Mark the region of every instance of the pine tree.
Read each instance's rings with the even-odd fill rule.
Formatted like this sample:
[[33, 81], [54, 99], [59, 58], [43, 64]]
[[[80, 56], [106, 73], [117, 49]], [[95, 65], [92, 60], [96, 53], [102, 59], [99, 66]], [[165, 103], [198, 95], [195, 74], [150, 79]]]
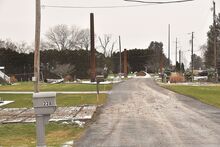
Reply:
[[[210, 27], [210, 29], [207, 34], [208, 39], [207, 40], [207, 50], [206, 50], [204, 55], [205, 57], [205, 64], [207, 68], [215, 67], [214, 66], [214, 28], [212, 24]], [[219, 13], [216, 19], [216, 27], [217, 43], [217, 59], [220, 59], [220, 43], [219, 45], [220, 41], [220, 13]]]

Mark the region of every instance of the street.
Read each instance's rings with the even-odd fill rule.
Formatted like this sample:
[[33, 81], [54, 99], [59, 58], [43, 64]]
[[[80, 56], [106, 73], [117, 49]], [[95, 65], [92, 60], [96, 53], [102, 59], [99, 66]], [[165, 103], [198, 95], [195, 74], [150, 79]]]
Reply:
[[79, 140], [75, 142], [75, 146], [80, 147], [159, 147], [220, 147], [220, 109], [207, 105], [188, 97], [180, 95], [160, 87], [152, 79], [131, 79], [119, 84], [115, 85], [109, 96], [107, 104], [99, 111], [101, 111], [95, 122], [89, 127], [85, 133]]

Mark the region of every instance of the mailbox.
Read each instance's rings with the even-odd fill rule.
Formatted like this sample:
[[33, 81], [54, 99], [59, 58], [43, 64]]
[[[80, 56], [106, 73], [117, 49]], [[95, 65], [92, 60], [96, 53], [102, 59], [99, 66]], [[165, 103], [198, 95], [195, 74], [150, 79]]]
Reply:
[[100, 83], [98, 82], [104, 82], [104, 76], [102, 75], [97, 75], [96, 78], [96, 82]]
[[40, 93], [34, 93], [33, 96], [33, 105], [35, 112], [35, 114], [40, 115], [49, 115], [55, 112], [57, 104], [56, 106], [56, 93], [54, 92], [42, 92]]

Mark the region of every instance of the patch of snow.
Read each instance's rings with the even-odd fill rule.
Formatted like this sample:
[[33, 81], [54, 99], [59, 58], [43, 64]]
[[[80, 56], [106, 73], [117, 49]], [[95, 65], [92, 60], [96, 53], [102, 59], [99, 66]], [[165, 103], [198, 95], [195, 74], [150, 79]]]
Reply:
[[135, 74], [134, 78], [151, 78], [150, 74], [149, 74], [145, 72], [146, 75], [144, 76], [136, 76]]
[[75, 120], [77, 121], [73, 121], [73, 123], [78, 125], [79, 127], [83, 128], [85, 124], [86, 123], [81, 121]]
[[206, 76], [194, 76], [194, 80], [208, 80], [208, 77]]
[[65, 121], [61, 123], [64, 124], [68, 125], [70, 123]]
[[15, 101], [0, 101], [0, 106], [6, 105], [14, 102]]
[[72, 147], [74, 143], [74, 141], [70, 141], [66, 142], [64, 144], [63, 143], [61, 147]]
[[[82, 81], [82, 84], [97, 84], [97, 82], [86, 81]], [[100, 84], [111, 84], [113, 82], [109, 81], [105, 81], [103, 82], [98, 83]]]

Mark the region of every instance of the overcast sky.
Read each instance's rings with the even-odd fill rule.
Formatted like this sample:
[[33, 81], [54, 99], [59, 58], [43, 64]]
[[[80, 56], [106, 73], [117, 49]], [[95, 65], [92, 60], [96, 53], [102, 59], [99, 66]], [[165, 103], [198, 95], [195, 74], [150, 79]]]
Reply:
[[[211, 10], [212, 6], [212, 0], [196, 0], [192, 2], [174, 4], [154, 5], [146, 5], [134, 7], [130, 7], [109, 9], [96, 9], [92, 8], [82, 9], [43, 8], [42, 9], [42, 27], [41, 31], [43, 37], [48, 28], [52, 27], [58, 24], [76, 25], [82, 28], [89, 28], [89, 13], [93, 12], [95, 16], [95, 31], [97, 35], [108, 34], [112, 34], [117, 39], [118, 35], [121, 35], [123, 48], [131, 49], [132, 48], [147, 48], [151, 41], [163, 41], [165, 54], [167, 55], [168, 33], [168, 24], [171, 24], [171, 59], [175, 62], [175, 39], [178, 38], [179, 47], [184, 53], [185, 62], [190, 59], [190, 53], [188, 50], [192, 48], [189, 42], [191, 37], [189, 33], [195, 32], [195, 49], [197, 54], [200, 55], [199, 48], [202, 44], [206, 43], [206, 34], [212, 21], [212, 14]], [[0, 38], [3, 39], [9, 38], [14, 41], [27, 41], [28, 43], [32, 43], [34, 39], [35, 17], [35, 0], [0, 0]], [[141, 3], [127, 2], [120, 0], [42, 0], [42, 5], [48, 5], [81, 6], [85, 7], [90, 6], [118, 6], [141, 5]], [[216, 1], [216, 11], [220, 13], [220, 1]]]

